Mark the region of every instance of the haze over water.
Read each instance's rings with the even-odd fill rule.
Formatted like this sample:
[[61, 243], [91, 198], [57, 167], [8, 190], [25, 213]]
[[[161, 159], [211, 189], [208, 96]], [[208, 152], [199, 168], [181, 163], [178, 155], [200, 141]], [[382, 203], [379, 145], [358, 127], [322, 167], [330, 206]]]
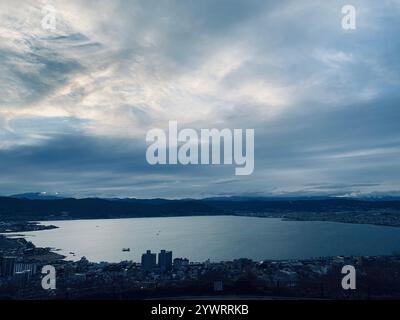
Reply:
[[[209, 216], [191, 217], [144, 218], [62, 221], [47, 221], [43, 223], [57, 225], [58, 229], [23, 233], [38, 247], [55, 247], [70, 260], [77, 260], [84, 256], [94, 262], [106, 261], [117, 262], [124, 260], [140, 261], [141, 254], [148, 249], [158, 252], [162, 249], [173, 250], [173, 257], [186, 257], [193, 261], [204, 261], [208, 259], [212, 261], [232, 260], [239, 258], [250, 258], [254, 260], [307, 258], [322, 256], [347, 255], [382, 255], [400, 252], [400, 228], [327, 222], [291, 221], [284, 221], [280, 219], [227, 216]], [[130, 248], [130, 252], [123, 252], [121, 248]], [[74, 251], [75, 257], [69, 253]]]

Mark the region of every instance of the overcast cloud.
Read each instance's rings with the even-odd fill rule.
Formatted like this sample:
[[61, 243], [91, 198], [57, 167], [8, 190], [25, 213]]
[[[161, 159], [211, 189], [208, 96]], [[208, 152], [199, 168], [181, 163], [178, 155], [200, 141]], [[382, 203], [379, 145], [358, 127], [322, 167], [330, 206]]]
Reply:
[[[165, 197], [175, 198], [246, 194], [254, 195], [305, 194], [354, 195], [374, 193], [399, 194], [400, 187], [400, 2], [395, 0], [361, 1], [172, 0], [112, 1], [20, 1], [2, 0], [0, 6], [0, 195], [36, 191], [58, 192], [74, 196]], [[181, 128], [255, 128], [255, 170], [252, 176], [234, 176], [234, 166], [149, 166], [145, 158], [145, 134], [151, 128], [167, 128], [169, 120], [177, 120]], [[353, 4], [357, 11], [357, 30], [348, 31], [341, 29], [341, 7], [346, 4]], [[55, 7], [57, 20], [56, 31], [44, 30], [41, 25], [42, 9], [47, 3]]]

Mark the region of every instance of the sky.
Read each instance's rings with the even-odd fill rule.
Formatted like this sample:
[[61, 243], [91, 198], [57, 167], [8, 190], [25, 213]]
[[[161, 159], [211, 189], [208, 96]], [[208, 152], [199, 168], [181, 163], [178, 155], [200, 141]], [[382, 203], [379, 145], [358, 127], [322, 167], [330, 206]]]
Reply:
[[[213, 196], [329, 195], [338, 196], [380, 195], [400, 195], [400, 0], [299, 1], [235, 0], [178, 0], [104, 1], [82, 0], [26, 1], [0, 0], [0, 194], [5, 195], [28, 192], [48, 192], [77, 197], [198, 198]], [[146, 133], [153, 128], [167, 128], [169, 120], [177, 120], [180, 128], [255, 129], [255, 167], [252, 176], [235, 176], [234, 165], [149, 165], [146, 161]], [[342, 7], [349, 4], [356, 8], [356, 30], [342, 29]], [[56, 28], [52, 31], [42, 26], [45, 5], [55, 8]]]

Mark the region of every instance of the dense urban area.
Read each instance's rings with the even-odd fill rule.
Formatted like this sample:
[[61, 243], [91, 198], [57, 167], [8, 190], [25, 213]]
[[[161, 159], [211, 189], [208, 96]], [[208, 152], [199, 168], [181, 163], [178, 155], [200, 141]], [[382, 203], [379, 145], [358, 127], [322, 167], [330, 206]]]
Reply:
[[[179, 298], [223, 296], [257, 299], [265, 298], [278, 299], [294, 298], [299, 299], [365, 299], [400, 298], [400, 255], [369, 257], [325, 257], [303, 260], [277, 261], [254, 261], [247, 259], [218, 262], [193, 262], [183, 257], [173, 257], [173, 252], [163, 250], [157, 254], [150, 251], [143, 253], [141, 262], [124, 261], [119, 263], [92, 263], [83, 257], [78, 261], [65, 261], [64, 257], [48, 248], [38, 248], [23, 238], [7, 238], [0, 235], [0, 299], [124, 299]], [[357, 290], [343, 290], [341, 283], [343, 276], [341, 272], [343, 265], [354, 265], [357, 272]], [[55, 266], [56, 274], [56, 289], [43, 290], [42, 283], [43, 277], [42, 268], [47, 265]]]

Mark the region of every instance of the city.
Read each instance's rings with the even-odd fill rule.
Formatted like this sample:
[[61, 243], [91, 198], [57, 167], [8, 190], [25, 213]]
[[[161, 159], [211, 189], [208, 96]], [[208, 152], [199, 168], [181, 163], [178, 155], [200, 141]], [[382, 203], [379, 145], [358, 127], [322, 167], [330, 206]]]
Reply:
[[[37, 248], [31, 243], [22, 238], [8, 239], [0, 237], [0, 248], [0, 297], [4, 299], [110, 299], [196, 298], [225, 297], [248, 299], [365, 299], [400, 298], [400, 255], [369, 257], [322, 257], [313, 259], [276, 261], [269, 260], [256, 262], [249, 259], [238, 259], [231, 261], [212, 262], [208, 260], [203, 262], [193, 262], [183, 257], [173, 258], [173, 251], [162, 250], [157, 254], [149, 250], [142, 254], [141, 262], [125, 261], [118, 263], [93, 263], [83, 257], [77, 262], [63, 260], [64, 257], [48, 248]], [[341, 286], [341, 268], [347, 264], [354, 265], [357, 271], [357, 290], [343, 290]], [[44, 290], [41, 285], [41, 270], [44, 265], [53, 265], [56, 270], [56, 290]]]

